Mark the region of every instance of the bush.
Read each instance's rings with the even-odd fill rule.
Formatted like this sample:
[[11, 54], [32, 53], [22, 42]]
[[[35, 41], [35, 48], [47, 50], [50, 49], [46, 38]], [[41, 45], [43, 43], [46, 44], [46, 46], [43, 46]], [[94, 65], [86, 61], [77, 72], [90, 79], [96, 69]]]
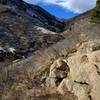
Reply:
[[100, 0], [97, 1], [97, 7], [96, 5], [95, 9], [92, 10], [92, 22], [96, 23], [100, 23]]

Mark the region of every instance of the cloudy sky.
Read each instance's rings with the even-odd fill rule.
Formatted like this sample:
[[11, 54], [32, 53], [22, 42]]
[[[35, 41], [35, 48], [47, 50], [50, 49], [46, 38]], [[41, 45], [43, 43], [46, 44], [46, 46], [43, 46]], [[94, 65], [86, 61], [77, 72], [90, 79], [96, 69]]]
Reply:
[[30, 3], [36, 4], [42, 7], [51, 13], [58, 17], [63, 18], [69, 18], [77, 15], [78, 14], [82, 13], [90, 9], [94, 8], [96, 4], [96, 0], [23, 0], [26, 1]]

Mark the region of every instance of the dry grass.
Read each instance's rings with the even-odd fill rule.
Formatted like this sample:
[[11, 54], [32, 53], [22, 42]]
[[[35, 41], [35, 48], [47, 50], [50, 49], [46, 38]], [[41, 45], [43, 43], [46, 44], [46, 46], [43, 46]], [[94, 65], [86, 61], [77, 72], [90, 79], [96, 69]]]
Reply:
[[[44, 83], [41, 83], [40, 79], [43, 73], [49, 69], [50, 65], [43, 67], [39, 70], [38, 69], [37, 74], [34, 74], [34, 72], [33, 68], [26, 66], [25, 66], [22, 68], [16, 67], [18, 66], [14, 67], [13, 66], [11, 67], [7, 67], [8, 64], [6, 64], [2, 63], [0, 66], [0, 100], [76, 100], [72, 98], [76, 98], [69, 93], [65, 96], [61, 95], [56, 92], [53, 92], [53, 91], [54, 90], [50, 90], [44, 86], [43, 88], [41, 85], [42, 84]], [[53, 93], [49, 92], [52, 91], [52, 92]]]

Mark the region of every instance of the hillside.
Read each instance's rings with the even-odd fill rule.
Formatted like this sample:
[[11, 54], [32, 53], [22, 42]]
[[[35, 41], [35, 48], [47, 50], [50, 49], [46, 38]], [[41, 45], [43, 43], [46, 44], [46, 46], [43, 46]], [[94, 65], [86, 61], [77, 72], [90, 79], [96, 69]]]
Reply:
[[26, 51], [31, 49], [34, 51], [35, 51], [41, 48], [46, 48], [50, 45], [55, 43], [59, 40], [63, 39], [64, 37], [61, 35], [57, 33], [62, 32], [65, 26], [64, 22], [58, 19], [43, 9], [35, 5], [28, 4], [20, 0], [10, 0], [6, 2], [8, 3], [1, 4], [3, 3], [1, 1], [0, 8], [0, 42], [1, 48], [2, 46], [4, 50], [5, 49], [13, 48], [18, 52], [24, 52], [28, 53]]
[[[100, 100], [100, 94], [99, 96], [100, 90], [100, 51], [100, 29], [99, 16], [100, 12], [98, 12], [100, 6], [99, 0], [97, 1], [97, 5], [94, 9], [69, 20], [61, 20], [50, 14], [43, 9], [35, 5], [28, 4], [20, 0], [4, 0], [2, 3], [2, 0], [0, 2], [0, 43], [2, 48], [7, 49], [11, 47], [15, 49], [15, 52], [10, 52], [12, 60], [7, 59], [1, 62], [0, 63], [0, 99], [3, 100]], [[16, 58], [15, 60], [15, 55], [23, 55], [26, 57]], [[0, 53], [0, 59], [5, 56]]]

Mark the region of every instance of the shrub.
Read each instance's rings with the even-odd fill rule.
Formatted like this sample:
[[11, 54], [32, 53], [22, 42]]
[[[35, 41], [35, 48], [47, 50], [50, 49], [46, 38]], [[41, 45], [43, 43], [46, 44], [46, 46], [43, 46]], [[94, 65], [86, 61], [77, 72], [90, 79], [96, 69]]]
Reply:
[[92, 17], [92, 22], [96, 23], [100, 23], [100, 0], [97, 1], [97, 5], [92, 11], [92, 16], [91, 19]]

